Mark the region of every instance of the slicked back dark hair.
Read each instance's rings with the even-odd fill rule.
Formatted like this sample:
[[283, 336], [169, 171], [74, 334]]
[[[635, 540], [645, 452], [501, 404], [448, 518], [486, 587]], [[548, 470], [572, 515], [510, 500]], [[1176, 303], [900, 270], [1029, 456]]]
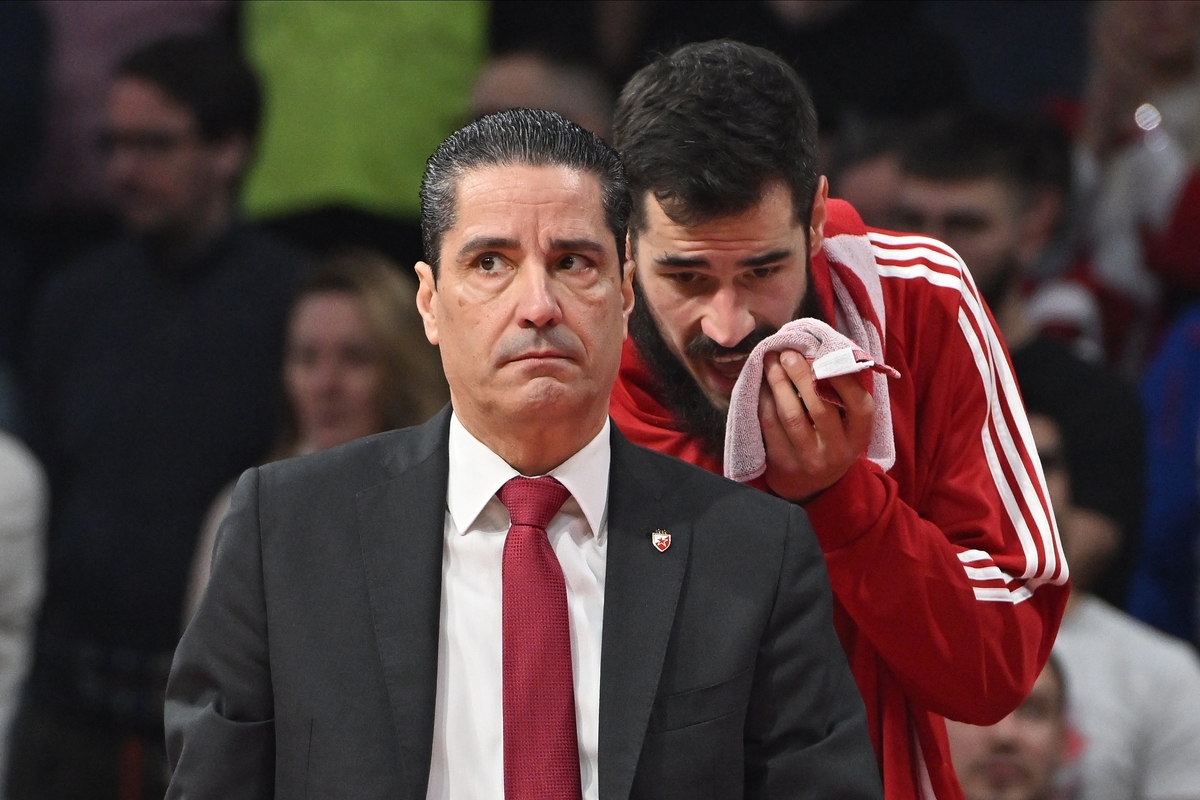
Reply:
[[446, 139], [428, 160], [421, 184], [421, 226], [426, 259], [437, 276], [443, 236], [455, 223], [456, 188], [460, 177], [473, 170], [500, 165], [561, 166], [594, 174], [601, 180], [604, 218], [615, 240], [619, 266], [623, 270], [625, 238], [630, 209], [628, 188], [621, 160], [614, 149], [593, 133], [549, 110], [512, 109], [487, 115], [469, 124]]
[[252, 146], [257, 138], [261, 116], [262, 98], [260, 86], [255, 74], [233, 44], [223, 37], [207, 35], [173, 37], [160, 40], [133, 51], [119, 64], [117, 75], [135, 78], [155, 85], [175, 101], [190, 108], [196, 116], [201, 137], [209, 141], [221, 140], [233, 134], [243, 135]]
[[790, 189], [797, 222], [809, 224], [817, 181], [817, 118], [810, 95], [797, 73], [779, 57], [764, 49], [729, 40], [720, 40], [684, 46], [641, 69], [626, 85], [618, 100], [614, 124], [614, 142], [624, 161], [633, 204], [631, 227], [636, 231], [643, 227], [645, 194], [652, 193], [671, 219], [685, 226], [744, 212], [760, 200], [769, 181], [780, 181]]

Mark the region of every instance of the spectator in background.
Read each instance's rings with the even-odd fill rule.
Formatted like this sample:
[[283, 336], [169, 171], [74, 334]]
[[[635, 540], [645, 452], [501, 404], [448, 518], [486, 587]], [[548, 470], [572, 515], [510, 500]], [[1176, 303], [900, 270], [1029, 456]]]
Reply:
[[0, 787], [3, 787], [8, 747], [8, 735], [22, 682], [29, 664], [32, 648], [35, 613], [41, 596], [43, 549], [46, 519], [47, 491], [45, 476], [35, 457], [15, 438], [0, 432]]
[[407, 269], [421, 258], [418, 191], [426, 160], [442, 140], [469, 118], [471, 88], [485, 55], [487, 8], [484, 2], [432, 3], [282, 3], [253, 0], [242, 5], [242, 36], [248, 57], [261, 72], [268, 100], [260, 158], [246, 181], [246, 211], [289, 239], [323, 253], [354, 246], [380, 251]]
[[52, 493], [46, 595], [39, 623], [33, 669], [14, 730], [8, 789], [12, 800], [25, 798], [162, 796], [165, 766], [161, 704], [197, 533], [209, 503], [223, 485], [267, 453], [275, 431], [284, 322], [301, 256], [238, 220], [236, 190], [254, 151], [261, 98], [255, 76], [232, 48], [220, 40], [200, 37], [163, 40], [136, 51], [123, 60], [107, 97], [106, 173], [128, 235], [69, 268], [49, 286], [36, 312], [31, 348], [30, 440], [48, 473]]
[[1147, 367], [1139, 388], [1147, 422], [1147, 499], [1142, 541], [1127, 606], [1132, 615], [1157, 628], [1200, 645], [1200, 473], [1197, 462], [1200, 452], [1200, 304], [1185, 310], [1169, 331]]
[[41, 136], [47, 49], [47, 31], [42, 7], [31, 0], [18, 0], [0, 5], [0, 430], [18, 432], [20, 394], [17, 365], [18, 341], [29, 304], [31, 269], [15, 235], [19, 226], [14, 215], [27, 197], [32, 164], [37, 156]]
[[1141, 416], [1136, 394], [1112, 370], [1083, 359], [1035, 327], [1028, 312], [1030, 302], [1022, 290], [1022, 276], [1053, 238], [1067, 191], [1050, 186], [1038, 176], [1042, 157], [1027, 131], [1001, 117], [983, 113], [944, 116], [915, 129], [907, 137], [900, 160], [902, 175], [894, 221], [900, 229], [921, 232], [951, 245], [966, 262], [1007, 343], [1022, 394], [1029, 409], [1042, 408], [1063, 420], [1067, 457], [1074, 475], [1079, 509], [1075, 521], [1075, 555], [1069, 562], [1073, 578], [1091, 584], [1101, 595], [1118, 606], [1123, 603], [1141, 518], [1143, 446]]
[[866, 225], [879, 228], [893, 228], [895, 207], [901, 183], [900, 152], [903, 139], [903, 130], [894, 125], [870, 125], [842, 135], [829, 174], [830, 194], [851, 204], [860, 215]]
[[532, 51], [510, 53], [490, 59], [481, 71], [472, 96], [472, 115], [478, 118], [490, 113], [515, 108], [528, 108], [554, 111], [605, 139], [610, 138], [613, 97], [601, 74], [586, 66], [556, 60]]
[[1018, 708], [998, 723], [988, 726], [978, 726], [947, 720], [951, 757], [966, 800], [1068, 800], [1060, 793], [1055, 778], [1064, 761], [1069, 735], [1067, 690], [1060, 666], [1052, 656], [1027, 697]]
[[22, 216], [22, 239], [34, 271], [40, 273], [59, 267], [113, 236], [118, 229], [108, 204], [105, 156], [95, 145], [106, 118], [104, 97], [122, 58], [137, 47], [170, 36], [210, 34], [230, 31], [234, 4], [228, 0], [143, 0], [134, 3], [117, 0], [47, 0], [39, 3], [49, 41], [45, 70], [43, 130], [29, 197], [22, 197], [26, 212]]
[[1111, 2], [1099, 3], [1094, 20], [1090, 73], [1084, 99], [1077, 163], [1079, 190], [1086, 206], [1081, 233], [1089, 261], [1082, 280], [1096, 292], [1104, 312], [1106, 345], [1112, 362], [1132, 377], [1139, 373], [1153, 339], [1155, 314], [1170, 316], [1200, 292], [1200, 106], [1200, 2]]
[[[326, 449], [374, 433], [417, 425], [428, 420], [450, 400], [437, 349], [428, 343], [416, 305], [416, 285], [382, 256], [366, 252], [352, 252], [325, 260], [302, 282], [289, 316], [282, 371], [286, 414], [279, 441], [270, 461]], [[207, 516], [194, 559], [185, 610], [185, 624], [194, 611], [207, 584], [217, 530], [229, 507], [234, 486], [231, 482], [217, 498]]]
[[[1073, 720], [1086, 742], [1079, 771], [1085, 800], [1195, 800], [1200, 797], [1200, 663], [1193, 648], [1144, 625], [1093, 596], [1085, 579], [1073, 579], [1072, 591], [1054, 651], [1063, 668]], [[1073, 559], [1078, 545], [1071, 492], [1072, 482], [1060, 432], [1061, 419], [1031, 412], [1031, 428], [1061, 532], [1067, 559]]]

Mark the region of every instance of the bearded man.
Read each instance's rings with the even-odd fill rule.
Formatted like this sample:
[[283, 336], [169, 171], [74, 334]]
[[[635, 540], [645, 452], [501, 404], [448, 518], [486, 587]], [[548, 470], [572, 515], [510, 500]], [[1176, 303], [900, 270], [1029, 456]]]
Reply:
[[875, 378], [870, 390], [853, 375], [828, 379], [841, 404], [821, 399], [807, 359], [788, 351], [767, 355], [757, 415], [768, 460], [756, 487], [804, 506], [821, 543], [835, 596], [834, 619], [861, 692], [889, 800], [962, 798], [948, 752], [944, 716], [982, 726], [1000, 721], [1024, 699], [1049, 656], [1066, 598], [1067, 569], [1008, 355], [969, 272], [953, 250], [931, 238], [868, 230], [850, 205], [828, 198], [827, 181], [816, 173], [817, 125], [811, 102], [795, 71], [769, 52], [735, 42], [721, 41], [685, 46], [639, 71], [621, 93], [613, 135], [626, 166], [633, 202], [629, 240], [637, 297], [610, 413], [626, 437], [720, 473], [730, 396], [752, 347], [792, 319], [817, 316], [847, 334], [867, 353], [899, 371], [900, 379]]

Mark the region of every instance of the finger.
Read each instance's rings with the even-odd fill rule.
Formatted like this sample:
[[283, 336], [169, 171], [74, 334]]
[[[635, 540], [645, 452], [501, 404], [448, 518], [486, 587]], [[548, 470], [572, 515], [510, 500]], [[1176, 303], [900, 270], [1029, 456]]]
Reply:
[[863, 387], [856, 375], [835, 376], [829, 379], [830, 386], [838, 394], [845, 408], [844, 424], [847, 438], [860, 452], [870, 440], [874, 422], [875, 404], [871, 394]]
[[775, 410], [782, 426], [796, 448], [802, 452], [811, 451], [817, 444], [808, 405], [802, 401], [797, 392], [798, 388], [789, 374], [781, 365], [779, 355], [769, 354], [766, 364], [767, 382], [775, 402]]
[[824, 437], [841, 431], [841, 418], [836, 406], [826, 402], [820, 398], [810, 364], [803, 356], [792, 351], [784, 351], [780, 357], [780, 363], [798, 392], [818, 435]]
[[788, 471], [796, 470], [798, 460], [794, 445], [784, 428], [779, 416], [772, 391], [765, 386], [760, 390], [759, 417], [768, 463], [773, 468]]

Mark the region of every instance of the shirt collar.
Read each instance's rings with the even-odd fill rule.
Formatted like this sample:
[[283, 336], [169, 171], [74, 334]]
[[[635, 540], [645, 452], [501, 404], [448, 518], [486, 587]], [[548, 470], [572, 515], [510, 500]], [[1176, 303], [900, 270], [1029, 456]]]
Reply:
[[[486, 505], [504, 484], [519, 473], [469, 432], [458, 419], [456, 414], [452, 414], [449, 432], [449, 470], [447, 492], [447, 507], [457, 530], [464, 533], [471, 527]], [[610, 421], [606, 419], [601, 431], [587, 444], [561, 465], [550, 471], [549, 475], [557, 479], [568, 490], [579, 505], [594, 535], [599, 533], [606, 513], [611, 455], [610, 444]]]

